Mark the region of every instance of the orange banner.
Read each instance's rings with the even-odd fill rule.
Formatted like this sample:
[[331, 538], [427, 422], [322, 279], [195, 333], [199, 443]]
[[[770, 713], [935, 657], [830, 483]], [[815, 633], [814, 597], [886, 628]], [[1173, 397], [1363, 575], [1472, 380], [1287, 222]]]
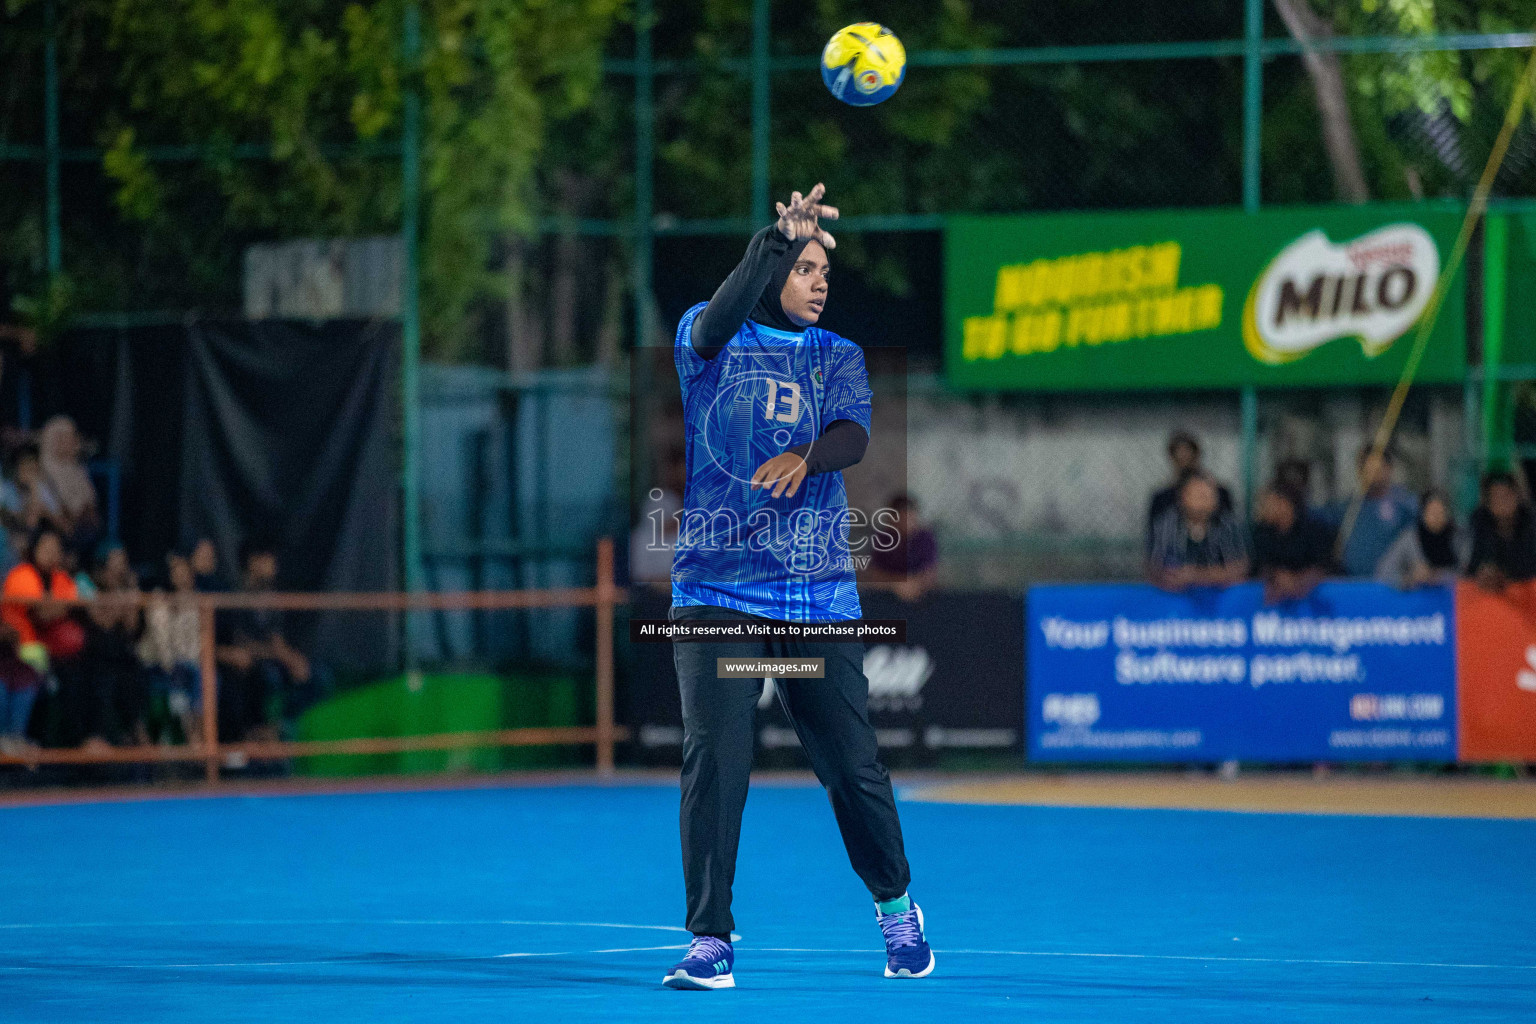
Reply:
[[1503, 594], [1493, 594], [1465, 581], [1457, 587], [1457, 627], [1459, 754], [1461, 761], [1507, 761], [1536, 762], [1536, 586], [1529, 584], [1511, 588]]

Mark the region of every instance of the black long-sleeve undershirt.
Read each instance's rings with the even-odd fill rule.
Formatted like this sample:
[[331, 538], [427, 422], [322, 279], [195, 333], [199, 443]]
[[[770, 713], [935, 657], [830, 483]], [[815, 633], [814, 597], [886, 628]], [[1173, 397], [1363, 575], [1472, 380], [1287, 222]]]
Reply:
[[792, 243], [773, 224], [754, 234], [741, 261], [722, 283], [707, 305], [693, 321], [691, 342], [695, 351], [706, 360], [713, 359], [739, 330], [749, 317], [758, 299], [769, 284], [778, 261], [789, 249]]
[[859, 462], [867, 450], [869, 436], [862, 426], [852, 420], [838, 419], [829, 424], [818, 440], [787, 449], [806, 461], [808, 476], [845, 469]]

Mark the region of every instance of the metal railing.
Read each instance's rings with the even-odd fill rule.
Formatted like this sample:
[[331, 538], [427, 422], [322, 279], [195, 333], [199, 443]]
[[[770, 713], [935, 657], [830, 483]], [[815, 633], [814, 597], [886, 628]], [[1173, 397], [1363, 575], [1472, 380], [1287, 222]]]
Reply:
[[[596, 769], [604, 775], [613, 772], [615, 744], [628, 739], [628, 730], [614, 724], [614, 608], [628, 597], [614, 582], [614, 541], [603, 537], [596, 547], [597, 579], [592, 587], [457, 593], [202, 593], [190, 596], [199, 613], [201, 716], [198, 740], [182, 746], [139, 745], [96, 749], [70, 748], [37, 748], [18, 754], [0, 755], [0, 764], [53, 765], [136, 764], [178, 762], [203, 762], [208, 783], [217, 783], [226, 755], [239, 754], [250, 760], [277, 760], [302, 756], [380, 754], [495, 746], [593, 745]], [[595, 723], [591, 726], [538, 727], [420, 735], [329, 740], [220, 743], [218, 736], [218, 669], [215, 652], [215, 615], [223, 610], [346, 611], [495, 610], [588, 607], [596, 613], [595, 670]], [[86, 600], [6, 599], [3, 603], [10, 606], [65, 605], [87, 608], [97, 604], [131, 601], [144, 605], [170, 597], [112, 594]]]

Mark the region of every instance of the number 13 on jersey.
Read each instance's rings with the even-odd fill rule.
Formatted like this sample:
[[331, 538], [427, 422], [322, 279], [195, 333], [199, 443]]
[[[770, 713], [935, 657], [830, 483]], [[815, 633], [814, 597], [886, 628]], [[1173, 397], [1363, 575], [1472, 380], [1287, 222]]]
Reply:
[[765, 407], [765, 418], [771, 421], [794, 423], [799, 419], [801, 390], [798, 384], [792, 381], [779, 381], [768, 377], [768, 395]]

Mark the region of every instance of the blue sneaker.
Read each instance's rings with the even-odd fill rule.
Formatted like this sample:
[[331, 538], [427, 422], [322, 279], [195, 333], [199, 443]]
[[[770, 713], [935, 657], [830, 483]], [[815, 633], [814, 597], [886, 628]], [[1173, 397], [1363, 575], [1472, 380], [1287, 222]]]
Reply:
[[675, 989], [695, 989], [708, 990], [735, 987], [732, 972], [734, 953], [731, 943], [708, 936], [695, 936], [684, 959], [672, 968], [663, 980], [664, 986]]
[[885, 978], [922, 978], [930, 974], [935, 966], [935, 957], [925, 937], [923, 915], [921, 910], [914, 902], [908, 911], [890, 914], [881, 913], [877, 905], [877, 920], [885, 938], [888, 960], [884, 973]]

